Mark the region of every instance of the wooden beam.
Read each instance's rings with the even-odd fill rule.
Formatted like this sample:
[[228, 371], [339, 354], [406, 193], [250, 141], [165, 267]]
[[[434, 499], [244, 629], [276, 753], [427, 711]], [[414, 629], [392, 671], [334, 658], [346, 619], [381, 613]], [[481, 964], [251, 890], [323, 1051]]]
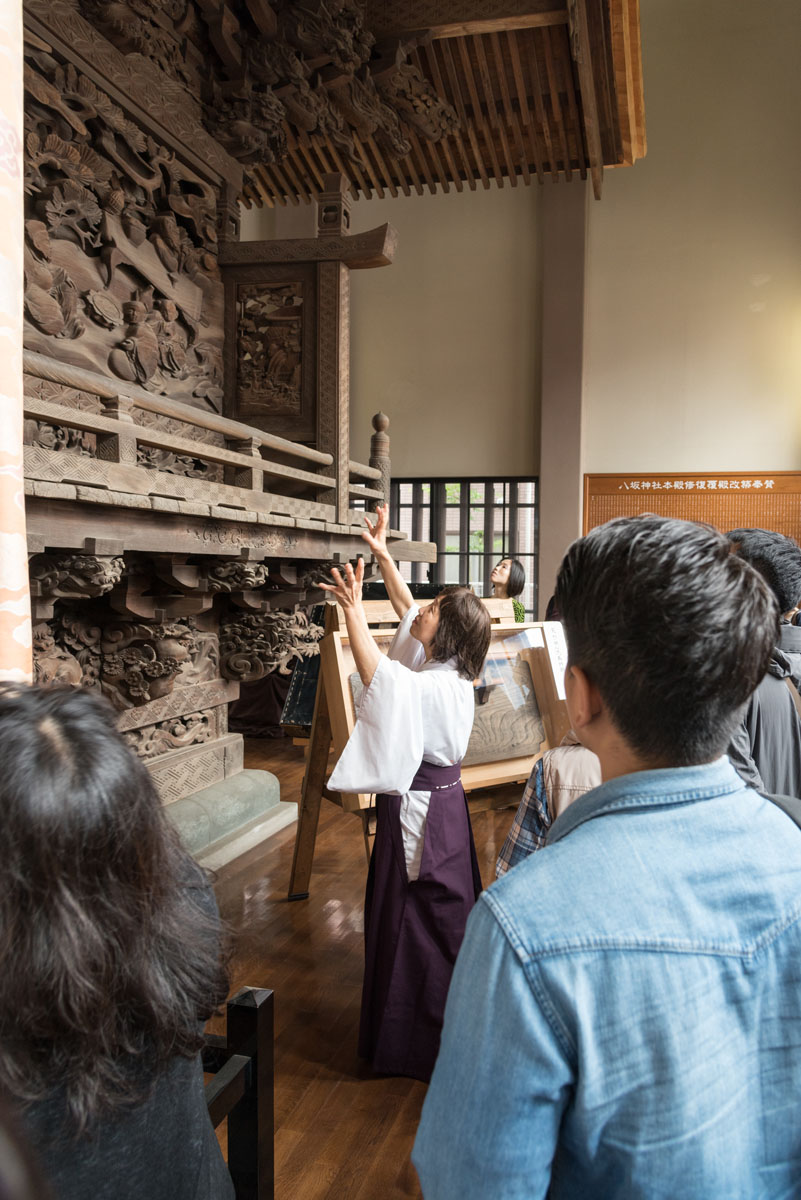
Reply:
[[299, 131], [296, 142], [294, 132], [287, 124], [287, 134], [288, 144], [294, 151], [300, 164], [304, 169], [305, 178], [311, 177], [319, 190], [325, 190], [324, 173], [318, 166], [313, 154], [311, 145], [305, 132]]
[[307, 204], [311, 204], [311, 191], [306, 174], [296, 157], [294, 151], [288, 145], [287, 153], [281, 161], [281, 165], [289, 182], [296, 190], [300, 198]]
[[456, 74], [450, 43], [446, 41], [441, 44], [441, 52], [451, 88], [451, 101], [456, 109], [459, 117], [461, 128], [466, 130], [474, 158], [475, 168], [468, 166], [468, 175], [474, 179], [477, 170], [485, 189], [489, 189], [489, 182], [478, 146], [474, 123], [468, 117], [464, 105], [461, 91]]
[[557, 39], [555, 47], [557, 52], [557, 64], [561, 77], [560, 82], [563, 86], [567, 99], [570, 116], [570, 122], [567, 130], [568, 152], [571, 153], [571, 132], [575, 142], [576, 161], [582, 181], [587, 179], [587, 157], [585, 153], [584, 127], [582, 121], [575, 87], [572, 62], [568, 42], [562, 39]]
[[473, 121], [481, 129], [492, 163], [493, 173], [499, 187], [503, 187], [503, 176], [497, 155], [492, 131], [488, 124], [481, 107], [466, 40], [460, 39], [456, 44], [458, 48], [473, 110]]
[[[378, 145], [372, 135], [368, 135], [365, 139], [367, 146], [372, 153], [379, 170], [383, 177], [388, 187], [393, 198], [397, 197], [398, 191], [390, 171]], [[408, 184], [405, 190], [409, 195]]]
[[365, 26], [379, 36], [422, 30], [431, 31], [435, 38], [463, 37], [471, 34], [534, 27], [567, 21], [565, 0], [457, 0], [451, 0], [446, 6], [439, 0], [367, 0], [365, 7]]
[[603, 160], [597, 104], [586, 7], [586, 0], [573, 0], [571, 7], [571, 50], [577, 66], [584, 119], [584, 125], [593, 190], [596, 200], [601, 198], [603, 174]]
[[529, 107], [527, 92], [516, 34], [507, 32], [506, 37], [509, 55], [513, 72], [522, 122], [531, 146], [532, 156], [539, 182], [544, 183], [544, 171], [534, 122]]
[[522, 54], [522, 60], [527, 66], [531, 74], [532, 82], [532, 94], [534, 98], [536, 114], [539, 122], [549, 159], [549, 167], [553, 180], [557, 181], [559, 177], [558, 165], [551, 135], [550, 124], [544, 109], [543, 88], [538, 65], [537, 55], [538, 43], [534, 33], [530, 32], [521, 36], [526, 38], [528, 45], [528, 52]]
[[449, 194], [450, 188], [450, 171], [442, 153], [442, 143], [438, 141], [431, 141], [424, 138], [422, 141], [423, 153], [427, 154], [434, 168], [435, 173], [439, 180], [444, 192]]
[[388, 223], [374, 229], [334, 239], [317, 238], [274, 239], [267, 241], [226, 242], [221, 244], [218, 259], [221, 268], [259, 263], [343, 261], [350, 269], [364, 269], [392, 264], [397, 245], [397, 233]]
[[379, 198], [384, 199], [384, 192], [380, 178], [380, 174], [370, 159], [365, 146], [363, 146], [358, 136], [354, 131], [352, 135], [355, 148], [359, 156], [372, 186], [375, 190]]
[[493, 33], [488, 37], [492, 48], [506, 119], [512, 131], [517, 145], [520, 166], [526, 186], [530, 183], [530, 173], [528, 161], [528, 152], [524, 142], [519, 118], [515, 112], [507, 77], [506, 68], [500, 41], [499, 34]]
[[433, 39], [460, 38], [467, 36], [544, 27], [555, 25], [566, 24], [568, 19], [564, 9], [555, 8], [545, 12], [526, 15], [517, 18], [511, 17], [494, 19], [488, 18], [458, 23], [453, 23], [430, 26], [427, 30]]
[[562, 160], [565, 176], [568, 181], [572, 181], [572, 170], [559, 94], [558, 82], [556, 76], [554, 54], [551, 42], [550, 30], [544, 29], [542, 33], [542, 40], [545, 52], [546, 67], [552, 110], [562, 151]]
[[[451, 153], [451, 137], [458, 151], [464, 165], [466, 177], [470, 188], [475, 191], [475, 176], [469, 166], [460, 131], [458, 127], [453, 133], [443, 138], [443, 146], [453, 175], [453, 179], [458, 191], [462, 191], [461, 174]], [[436, 52], [432, 42], [424, 47], [428, 69], [436, 90], [439, 96], [451, 103], [445, 89], [442, 75]], [[421, 56], [415, 50], [415, 55], [419, 62]]]
[[286, 208], [286, 201], [280, 193], [275, 183], [270, 177], [264, 165], [257, 163], [252, 176], [254, 185], [263, 202], [273, 208], [276, 202]]
[[416, 163], [432, 195], [436, 194], [436, 180], [432, 174], [430, 167], [423, 153], [419, 142], [413, 130], [409, 128], [409, 137], [412, 147], [409, 157], [416, 156]]
[[273, 177], [277, 182], [290, 203], [295, 206], [299, 206], [299, 199], [295, 192], [294, 188], [289, 182], [283, 171], [283, 163], [274, 162], [269, 165], [269, 169]]
[[512, 186], [517, 186], [517, 173], [508, 142], [503, 122], [498, 113], [498, 98], [493, 88], [486, 56], [483, 36], [476, 36], [473, 40], [480, 80], [485, 99], [490, 126], [497, 130], [500, 139], [508, 176]]

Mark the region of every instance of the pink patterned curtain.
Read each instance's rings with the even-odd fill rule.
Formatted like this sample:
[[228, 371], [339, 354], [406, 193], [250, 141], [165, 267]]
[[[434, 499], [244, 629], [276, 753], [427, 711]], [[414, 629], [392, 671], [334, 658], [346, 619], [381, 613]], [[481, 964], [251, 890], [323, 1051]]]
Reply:
[[22, 339], [23, 255], [23, 106], [22, 69], [23, 62], [22, 9], [20, 0], [2, 0], [0, 7], [0, 678], [30, 682], [32, 672], [30, 603], [28, 585], [23, 479]]

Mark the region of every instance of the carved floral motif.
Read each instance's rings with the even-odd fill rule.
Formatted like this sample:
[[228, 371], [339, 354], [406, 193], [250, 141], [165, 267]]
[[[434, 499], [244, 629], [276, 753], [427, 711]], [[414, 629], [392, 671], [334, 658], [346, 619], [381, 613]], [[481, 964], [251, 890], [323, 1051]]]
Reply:
[[318, 642], [324, 631], [322, 627], [312, 623], [302, 609], [292, 612], [274, 611], [258, 614], [229, 613], [221, 622], [220, 636], [221, 672], [224, 678], [246, 682], [260, 678], [272, 671], [288, 675], [291, 661], [319, 654]]
[[177, 749], [209, 741], [217, 734], [214, 709], [170, 718], [150, 726], [125, 732], [123, 736], [132, 749], [141, 757], [147, 759]]

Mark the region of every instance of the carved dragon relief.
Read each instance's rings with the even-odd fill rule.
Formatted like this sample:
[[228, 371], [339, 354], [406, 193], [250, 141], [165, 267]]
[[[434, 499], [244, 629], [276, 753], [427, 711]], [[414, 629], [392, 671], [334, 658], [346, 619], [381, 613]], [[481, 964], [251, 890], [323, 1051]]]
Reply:
[[[323, 631], [300, 607], [292, 611], [244, 611], [236, 606], [246, 598], [275, 590], [279, 574], [271, 578], [269, 564], [238, 559], [204, 562], [200, 568], [177, 562], [169, 573], [165, 562], [159, 569], [162, 582], [169, 576], [187, 593], [221, 593], [227, 596], [221, 615], [219, 636], [213, 614], [157, 621], [119, 615], [108, 599], [119, 609], [126, 566], [123, 557], [82, 554], [39, 554], [30, 560], [31, 590], [35, 607], [34, 654], [37, 682], [62, 682], [99, 689], [120, 712], [169, 695], [175, 686], [186, 687], [222, 678], [238, 680], [259, 678], [273, 669], [287, 674], [294, 659], [316, 654]], [[139, 563], [127, 569], [141, 574], [145, 564]], [[151, 575], [155, 587], [159, 580]]]
[[221, 672], [224, 678], [245, 682], [261, 678], [273, 670], [288, 675], [293, 661], [319, 653], [318, 642], [324, 631], [322, 627], [312, 623], [306, 613], [300, 609], [293, 612], [277, 611], [259, 614], [230, 612], [223, 618], [220, 629]]
[[317, 134], [331, 142], [345, 159], [358, 157], [352, 135], [373, 136], [392, 154], [404, 158], [411, 150], [404, 125], [411, 125], [424, 137], [437, 141], [457, 125], [457, 115], [419, 70], [406, 60], [412, 45], [395, 40], [376, 49], [374, 36], [364, 25], [364, 4], [356, 0], [261, 0], [257, 5], [241, 0], [172, 0], [166, 5], [154, 0], [79, 0], [79, 9], [126, 57], [146, 57], [170, 78], [201, 99], [204, 124], [226, 152], [244, 164], [280, 162], [287, 150], [287, 125], [302, 135]]

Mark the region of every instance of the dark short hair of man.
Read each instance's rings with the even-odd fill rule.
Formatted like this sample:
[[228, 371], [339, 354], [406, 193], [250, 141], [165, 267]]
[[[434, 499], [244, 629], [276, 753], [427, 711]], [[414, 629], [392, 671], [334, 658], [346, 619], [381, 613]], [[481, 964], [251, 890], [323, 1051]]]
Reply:
[[734, 547], [736, 553], [762, 575], [775, 596], [781, 613], [789, 612], [801, 603], [801, 549], [794, 539], [777, 532], [758, 528], [741, 528], [730, 531], [726, 536]]
[[724, 753], [746, 701], [766, 672], [770, 654], [778, 639], [778, 614], [775, 599], [760, 575], [734, 554], [728, 540], [711, 526], [650, 515], [613, 519], [572, 544], [562, 563], [556, 583], [556, 600], [565, 629], [569, 663], [581, 668], [597, 688], [615, 725], [633, 750], [653, 766], [681, 766], [710, 761]]

